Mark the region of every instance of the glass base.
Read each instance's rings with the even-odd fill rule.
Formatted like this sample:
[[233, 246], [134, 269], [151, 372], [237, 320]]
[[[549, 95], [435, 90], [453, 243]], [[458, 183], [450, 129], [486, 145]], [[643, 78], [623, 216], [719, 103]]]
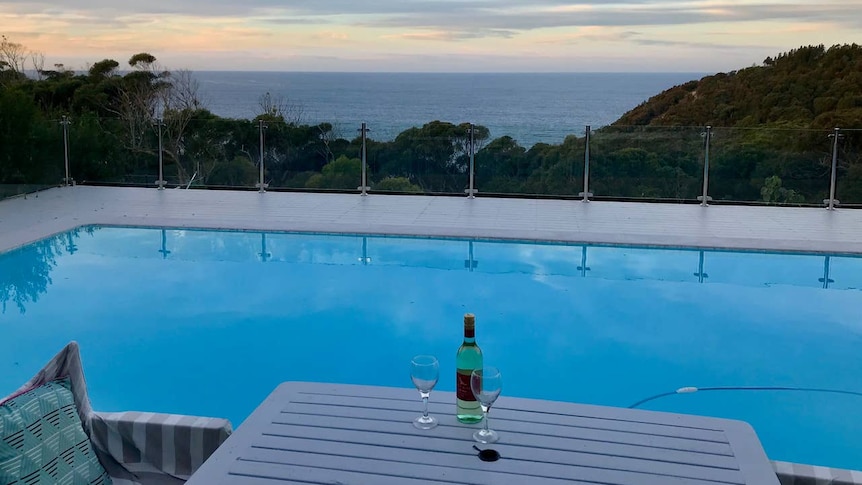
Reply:
[[473, 435], [474, 440], [480, 443], [484, 443], [486, 444], [490, 443], [494, 443], [498, 441], [499, 437], [498, 433], [492, 430], [486, 430], [483, 429], [476, 431]]
[[413, 426], [419, 429], [431, 429], [437, 426], [438, 420], [432, 416], [420, 416], [413, 420]]

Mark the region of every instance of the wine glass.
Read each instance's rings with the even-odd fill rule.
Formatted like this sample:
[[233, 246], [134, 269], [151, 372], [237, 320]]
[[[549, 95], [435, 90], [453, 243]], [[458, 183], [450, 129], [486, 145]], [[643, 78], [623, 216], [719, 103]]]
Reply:
[[489, 429], [488, 420], [488, 413], [492, 405], [498, 397], [502, 389], [502, 379], [500, 371], [495, 367], [486, 367], [479, 369], [475, 369], [471, 374], [471, 388], [474, 395], [479, 402], [483, 412], [484, 428], [473, 433], [473, 439], [481, 443], [494, 443], [498, 441], [499, 437], [498, 433]]
[[424, 404], [424, 410], [423, 415], [414, 419], [413, 424], [417, 429], [431, 429], [437, 426], [438, 420], [434, 417], [428, 415], [428, 401], [431, 391], [437, 383], [439, 376], [439, 363], [435, 356], [428, 355], [416, 355], [411, 362], [411, 378], [414, 385], [419, 391]]

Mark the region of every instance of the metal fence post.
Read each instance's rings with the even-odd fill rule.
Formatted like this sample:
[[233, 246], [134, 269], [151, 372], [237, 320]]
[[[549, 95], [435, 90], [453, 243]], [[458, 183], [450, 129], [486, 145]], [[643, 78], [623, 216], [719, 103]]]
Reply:
[[68, 138], [68, 127], [70, 123], [70, 119], [65, 115], [62, 116], [61, 124], [63, 128], [64, 146], [64, 154], [65, 176], [62, 183], [66, 186], [75, 184], [70, 175], [69, 147]]
[[164, 190], [166, 183], [164, 179], [163, 172], [163, 139], [162, 135], [164, 123], [162, 118], [157, 118], [158, 131], [159, 159], [159, 177], [156, 183], [159, 190]]
[[823, 201], [826, 206], [827, 204], [827, 210], [834, 210], [836, 205], [841, 204], [835, 197], [837, 178], [838, 145], [839, 140], [843, 135], [840, 134], [840, 128], [835, 127], [833, 133], [828, 136], [833, 138], [832, 151], [831, 174], [829, 199]]
[[583, 202], [589, 202], [589, 198], [594, 195], [589, 190], [589, 180], [590, 158], [590, 149], [591, 129], [591, 125], [586, 125], [585, 130], [584, 174], [584, 180], [583, 191], [578, 194], [581, 197], [583, 197]]
[[474, 136], [475, 125], [470, 122], [469, 129], [469, 182], [468, 187], [465, 191], [469, 198], [474, 199], [477, 192], [475, 188], [475, 159]]
[[704, 132], [700, 134], [704, 139], [704, 161], [703, 186], [702, 195], [697, 197], [697, 200], [701, 201], [700, 205], [704, 207], [708, 206], [708, 202], [712, 200], [712, 198], [708, 196], [709, 173], [709, 163], [710, 145], [712, 134], [710, 125], [707, 125]]
[[370, 189], [367, 183], [367, 133], [369, 130], [366, 123], [362, 121], [360, 130], [361, 134], [361, 176], [360, 185], [357, 189], [361, 192], [360, 196], [367, 196]]
[[264, 156], [265, 152], [264, 139], [264, 132], [267, 128], [267, 124], [263, 120], [259, 120], [260, 151], [259, 181], [256, 185], [259, 189], [259, 193], [264, 193], [268, 186], [265, 182], [265, 175]]

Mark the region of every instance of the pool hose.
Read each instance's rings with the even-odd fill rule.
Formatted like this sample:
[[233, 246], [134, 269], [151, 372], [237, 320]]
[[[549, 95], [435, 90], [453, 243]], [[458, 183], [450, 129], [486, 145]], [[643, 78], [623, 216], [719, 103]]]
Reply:
[[636, 408], [648, 402], [664, 397], [679, 394], [687, 394], [702, 391], [792, 391], [815, 392], [841, 394], [862, 397], [862, 392], [822, 388], [794, 387], [768, 386], [717, 386], [715, 387], [683, 387], [671, 392], [664, 392], [641, 400], [629, 406], [630, 409]]

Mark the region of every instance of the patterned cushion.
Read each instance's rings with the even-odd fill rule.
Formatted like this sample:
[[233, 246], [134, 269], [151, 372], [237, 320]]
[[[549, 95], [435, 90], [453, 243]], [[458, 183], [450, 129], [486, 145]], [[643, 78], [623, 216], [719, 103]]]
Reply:
[[0, 407], [0, 485], [29, 485], [46, 484], [75, 485], [82, 484], [105, 485], [111, 484], [111, 480], [97, 459], [88, 437], [84, 432], [76, 407], [69, 379], [65, 378], [48, 382], [5, 401]]

